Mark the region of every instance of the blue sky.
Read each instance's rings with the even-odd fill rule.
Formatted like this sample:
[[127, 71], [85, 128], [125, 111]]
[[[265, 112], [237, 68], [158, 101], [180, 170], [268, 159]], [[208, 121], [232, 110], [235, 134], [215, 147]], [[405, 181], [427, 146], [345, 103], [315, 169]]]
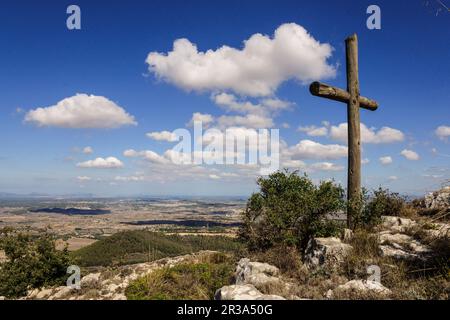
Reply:
[[[145, 134], [184, 128], [196, 112], [215, 118], [213, 125], [224, 129], [220, 119], [232, 126], [257, 127], [237, 121], [252, 113], [230, 111], [230, 105], [220, 106], [214, 99], [222, 93], [242, 105], [247, 102], [260, 107], [265, 98], [284, 103], [281, 111], [264, 113], [263, 118], [274, 128], [279, 128], [283, 144], [281, 152], [296, 164], [293, 169], [306, 170], [315, 181], [332, 178], [346, 185], [346, 158], [335, 154], [322, 157], [314, 148], [310, 157], [308, 141], [312, 141], [332, 153], [346, 144], [341, 135], [346, 118], [346, 105], [310, 96], [306, 83], [316, 79], [345, 89], [345, 38], [356, 31], [359, 38], [361, 94], [377, 100], [380, 106], [376, 112], [361, 110], [361, 120], [367, 127], [367, 141], [363, 145], [363, 158], [370, 161], [363, 165], [363, 184], [372, 188], [381, 185], [406, 194], [420, 194], [437, 188], [450, 177], [450, 112], [450, 13], [443, 11], [437, 2], [430, 1], [428, 7], [421, 1], [249, 1], [74, 1], [14, 1], [3, 5], [0, 14], [0, 111], [0, 192], [61, 194], [68, 193], [90, 193], [102, 195], [247, 195], [255, 190], [257, 173], [247, 168], [242, 170], [227, 166], [176, 166], [164, 163], [163, 155], [177, 143], [152, 139]], [[246, 61], [220, 58], [217, 53], [224, 45], [241, 52], [244, 48], [243, 42], [256, 34], [262, 34], [271, 45], [276, 30], [289, 22], [293, 31], [306, 30], [308, 39], [300, 38], [311, 51], [293, 53], [292, 61], [276, 55], [257, 56], [271, 68], [260, 71], [265, 82], [271, 84], [269, 92], [241, 89], [252, 84]], [[196, 77], [189, 78], [190, 71], [184, 60], [168, 59], [166, 54], [173, 50], [174, 41], [183, 38], [197, 46], [196, 59], [205, 51], [212, 50], [212, 66], [201, 84]], [[87, 95], [77, 103], [93, 102], [94, 111], [80, 111], [74, 123], [61, 123], [30, 111], [57, 105], [62, 100], [74, 97], [78, 93]], [[76, 3], [81, 9], [81, 30], [67, 30], [66, 7]], [[368, 30], [366, 9], [371, 3], [381, 7], [381, 30]], [[101, 105], [123, 113], [110, 120], [94, 118]], [[151, 52], [162, 59], [151, 66], [145, 61]], [[219, 68], [229, 62], [244, 69], [233, 72], [227, 67]], [[320, 67], [329, 67], [335, 71], [318, 72]], [[333, 48], [326, 57], [318, 58], [328, 48]], [[111, 164], [108, 158], [116, 158], [121, 165]], [[125, 150], [135, 150], [134, 156], [124, 154]], [[290, 45], [289, 39], [279, 40], [282, 45]], [[104, 98], [101, 103], [88, 94]], [[88, 145], [93, 152], [82, 152]], [[293, 74], [284, 66], [290, 63]], [[178, 66], [185, 68], [180, 75]], [[324, 46], [318, 49], [313, 44]]]

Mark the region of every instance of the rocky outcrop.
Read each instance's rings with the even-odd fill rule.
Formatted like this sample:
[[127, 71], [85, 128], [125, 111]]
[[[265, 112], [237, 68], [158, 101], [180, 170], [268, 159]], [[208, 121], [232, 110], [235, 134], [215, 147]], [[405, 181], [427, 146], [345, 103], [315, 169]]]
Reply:
[[450, 225], [445, 223], [440, 223], [434, 222], [436, 223], [433, 223], [426, 229], [424, 231], [428, 236], [435, 239], [440, 238], [449, 238], [450, 236]]
[[172, 267], [181, 263], [198, 263], [205, 260], [209, 256], [216, 254], [218, 252], [210, 251], [199, 251], [201, 252], [170, 258], [166, 258], [152, 262], [123, 266], [113, 269], [105, 269], [100, 272], [92, 273], [85, 275], [81, 280], [79, 290], [65, 286], [50, 288], [37, 289], [30, 291], [24, 299], [49, 300], [126, 300], [125, 291], [130, 282], [138, 278], [149, 274], [156, 270], [166, 267]]
[[384, 231], [379, 234], [380, 246], [380, 252], [382, 256], [393, 257], [393, 258], [409, 260], [426, 260], [432, 251], [430, 247], [417, 241], [410, 236], [405, 234], [399, 233], [391, 233], [388, 231]]
[[305, 253], [305, 262], [308, 267], [313, 268], [321, 267], [325, 267], [333, 269], [339, 266], [339, 265], [352, 249], [351, 245], [344, 243], [338, 238], [331, 237], [329, 238], [315, 238], [310, 240], [307, 246]]
[[215, 294], [215, 300], [287, 300], [281, 296], [275, 295], [268, 295], [262, 293], [251, 284], [245, 284], [243, 285], [235, 285], [225, 286], [217, 290]]
[[328, 299], [332, 299], [342, 297], [347, 297], [369, 296], [387, 297], [392, 291], [385, 287], [380, 283], [375, 281], [367, 280], [351, 280], [344, 284], [339, 286], [333, 290], [329, 290], [326, 295]]
[[381, 225], [378, 233], [380, 246], [379, 244], [380, 253], [382, 256], [411, 261], [418, 260], [425, 261], [433, 255], [432, 248], [409, 235], [414, 234], [418, 229], [432, 238], [436, 238], [448, 236], [449, 226], [445, 224], [434, 223], [425, 228], [423, 224], [420, 224], [413, 220], [405, 218], [387, 216], [383, 216]]
[[450, 186], [448, 186], [438, 191], [427, 194], [424, 201], [425, 203], [425, 207], [428, 209], [449, 209], [450, 207]]
[[277, 285], [281, 283], [281, 279], [277, 277], [280, 273], [278, 268], [267, 263], [255, 262], [250, 261], [248, 258], [242, 258], [238, 263], [236, 268], [235, 277], [236, 281], [236, 285], [249, 284], [253, 285], [257, 288], [261, 288], [272, 285]]
[[215, 294], [215, 300], [286, 300], [282, 295], [270, 294], [274, 288], [279, 292], [288, 292], [292, 284], [284, 280], [281, 276], [278, 268], [270, 264], [252, 261], [247, 258], [243, 258], [237, 263], [235, 274], [235, 284], [229, 286], [225, 286], [217, 290]]
[[381, 226], [380, 224], [381, 229], [385, 230], [389, 230], [391, 232], [401, 232], [401, 233], [405, 232], [410, 228], [417, 226], [417, 223], [413, 220], [410, 219], [393, 216], [382, 216], [381, 219]]

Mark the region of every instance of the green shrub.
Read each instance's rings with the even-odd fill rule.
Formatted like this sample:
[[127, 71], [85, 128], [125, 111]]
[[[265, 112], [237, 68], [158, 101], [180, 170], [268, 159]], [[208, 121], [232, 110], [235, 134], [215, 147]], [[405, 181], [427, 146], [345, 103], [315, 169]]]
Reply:
[[401, 216], [405, 212], [407, 208], [406, 204], [405, 199], [401, 197], [398, 193], [393, 193], [386, 189], [379, 187], [379, 190], [374, 190], [370, 198], [366, 191], [363, 196], [365, 204], [362, 211], [361, 216], [359, 220], [359, 226], [372, 227], [378, 224], [381, 220], [381, 216]]
[[303, 250], [311, 237], [323, 231], [324, 223], [327, 215], [332, 214], [344, 208], [344, 189], [330, 181], [322, 182], [317, 186], [305, 175], [300, 177], [297, 172], [279, 171], [266, 178], [259, 178], [257, 182], [261, 190], [251, 196], [243, 213], [243, 224], [239, 232], [239, 236], [247, 245], [250, 250], [263, 250], [279, 244], [296, 247]]
[[214, 298], [214, 294], [217, 289], [223, 286], [230, 284], [233, 276], [234, 264], [222, 254], [221, 256], [204, 262], [192, 264], [182, 264], [169, 268], [157, 270], [146, 276], [140, 278], [132, 282], [125, 291], [126, 295], [129, 300], [210, 300]]
[[13, 298], [19, 297], [25, 295], [29, 289], [55, 285], [63, 285], [67, 277], [67, 267], [71, 264], [68, 253], [67, 248], [61, 251], [56, 250], [54, 239], [49, 235], [45, 233], [37, 236], [13, 231], [10, 229], [5, 229], [0, 232], [0, 249], [4, 250], [7, 260], [0, 265], [0, 295]]

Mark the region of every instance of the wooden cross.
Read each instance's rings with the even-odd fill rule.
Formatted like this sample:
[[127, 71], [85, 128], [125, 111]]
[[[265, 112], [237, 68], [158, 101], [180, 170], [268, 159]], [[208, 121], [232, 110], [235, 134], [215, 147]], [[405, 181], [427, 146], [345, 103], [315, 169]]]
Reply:
[[360, 124], [360, 116], [359, 107], [373, 111], [379, 106], [376, 101], [360, 96], [358, 73], [358, 44], [357, 35], [355, 34], [345, 39], [346, 47], [347, 90], [345, 90], [314, 81], [310, 86], [310, 91], [312, 95], [347, 103], [348, 131], [348, 178], [347, 193], [349, 204], [347, 210], [347, 224], [350, 229], [354, 227], [354, 218], [358, 213], [358, 205], [355, 205], [359, 200], [361, 189], [361, 177]]

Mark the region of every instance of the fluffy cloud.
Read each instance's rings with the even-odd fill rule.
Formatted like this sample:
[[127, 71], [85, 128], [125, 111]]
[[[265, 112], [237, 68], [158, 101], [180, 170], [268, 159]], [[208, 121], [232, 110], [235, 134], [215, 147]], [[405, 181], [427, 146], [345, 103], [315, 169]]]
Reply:
[[217, 120], [218, 126], [222, 128], [233, 127], [237, 126], [240, 127], [253, 128], [257, 129], [270, 128], [274, 126], [272, 118], [260, 115], [254, 114], [249, 114], [244, 116], [220, 116]]
[[133, 182], [142, 181], [144, 180], [144, 176], [117, 176], [113, 179], [116, 181], [125, 182]]
[[369, 163], [371, 161], [367, 158], [365, 158], [361, 160], [361, 164], [363, 164], [364, 165]]
[[77, 164], [77, 167], [84, 168], [103, 168], [101, 169], [107, 168], [105, 169], [114, 168], [120, 168], [124, 166], [124, 164], [118, 159], [114, 157], [110, 157], [104, 158], [99, 157], [93, 160], [90, 160], [83, 162]]
[[325, 171], [341, 171], [345, 169], [344, 166], [337, 165], [333, 163], [327, 162], [318, 162], [320, 163], [315, 163], [310, 166], [310, 167], [312, 170]]
[[390, 181], [394, 181], [398, 180], [398, 177], [396, 176], [389, 176], [388, 179]]
[[336, 159], [348, 156], [348, 150], [346, 146], [339, 145], [335, 144], [326, 145], [318, 143], [314, 141], [308, 140], [302, 140], [296, 145], [291, 147], [285, 152], [289, 157], [301, 159]]
[[265, 115], [271, 114], [280, 111], [288, 109], [293, 103], [275, 98], [268, 98], [262, 99], [256, 104], [252, 103], [248, 101], [240, 101], [235, 95], [227, 93], [221, 93], [212, 96], [213, 101], [219, 106], [229, 112], [246, 113]]
[[[404, 134], [399, 130], [388, 127], [383, 127], [377, 131], [373, 128], [369, 128], [362, 122], [360, 126], [361, 132], [361, 137], [362, 143], [370, 143], [375, 144], [390, 143], [399, 142], [404, 140]], [[348, 131], [347, 127], [347, 123], [342, 123], [337, 126], [332, 126], [330, 130], [330, 137], [335, 140], [341, 141], [347, 143]]]
[[93, 179], [92, 178], [87, 176], [78, 176], [77, 179], [78, 181], [83, 182], [89, 181]]
[[442, 125], [444, 126], [439, 126], [435, 131], [435, 133], [439, 138], [443, 140], [449, 137], [450, 135], [450, 126], [446, 126]]
[[341, 171], [345, 169], [345, 167], [329, 162], [320, 162], [314, 163], [309, 165], [304, 162], [301, 160], [295, 160], [289, 159], [282, 162], [282, 168], [299, 169], [305, 171], [311, 172], [320, 171]]
[[167, 164], [168, 160], [164, 157], [160, 155], [153, 151], [149, 150], [137, 151], [133, 149], [128, 149], [123, 152], [124, 157], [140, 157], [144, 159], [153, 163], [163, 164]]
[[176, 134], [172, 132], [166, 131], [162, 131], [160, 132], [150, 132], [146, 134], [146, 136], [154, 140], [158, 141], [162, 141], [173, 142], [178, 141], [178, 138]]
[[87, 154], [92, 154], [94, 152], [92, 147], [88, 146], [84, 148], [83, 147], [82, 153]]
[[333, 51], [332, 47], [326, 43], [322, 44], [316, 40], [301, 26], [294, 23], [282, 25], [276, 29], [273, 38], [258, 33], [253, 35], [245, 41], [242, 50], [224, 46], [217, 49], [200, 52], [195, 45], [187, 39], [179, 39], [173, 42], [173, 50], [166, 54], [155, 52], [150, 52], [145, 62], [149, 65], [149, 71], [154, 73], [158, 77], [183, 89], [201, 91], [205, 90], [216, 91], [224, 91], [231, 90], [239, 94], [251, 96], [267, 96], [272, 95], [280, 84], [289, 79], [296, 79], [304, 83], [320, 79], [334, 77], [336, 73], [335, 67], [327, 62]]
[[201, 122], [204, 127], [208, 127], [207, 126], [215, 121], [213, 116], [209, 114], [204, 114], [197, 112], [193, 114], [191, 119], [187, 125], [188, 126], [190, 127], [194, 125], [194, 122]]
[[407, 160], [416, 161], [420, 159], [419, 155], [415, 152], [411, 150], [405, 149], [403, 150], [402, 150], [400, 154], [406, 158]]
[[300, 160], [295, 160], [289, 159], [282, 162], [282, 167], [287, 168], [292, 168], [299, 169], [304, 168], [306, 167], [306, 163]]
[[382, 156], [384, 157], [380, 157], [379, 160], [382, 165], [387, 165], [392, 163], [393, 161], [391, 157], [389, 156]]
[[300, 127], [297, 129], [299, 132], [303, 132], [307, 134], [309, 136], [317, 137], [318, 136], [326, 136], [328, 133], [328, 128], [326, 127], [307, 126], [306, 126], [302, 127]]
[[75, 96], [69, 97], [59, 101], [56, 105], [40, 108], [27, 112], [25, 116], [25, 121], [32, 123], [40, 127], [49, 126], [67, 128], [116, 128], [127, 125], [137, 125], [137, 123], [132, 115], [128, 114], [124, 109], [105, 97], [85, 94], [76, 94]]

